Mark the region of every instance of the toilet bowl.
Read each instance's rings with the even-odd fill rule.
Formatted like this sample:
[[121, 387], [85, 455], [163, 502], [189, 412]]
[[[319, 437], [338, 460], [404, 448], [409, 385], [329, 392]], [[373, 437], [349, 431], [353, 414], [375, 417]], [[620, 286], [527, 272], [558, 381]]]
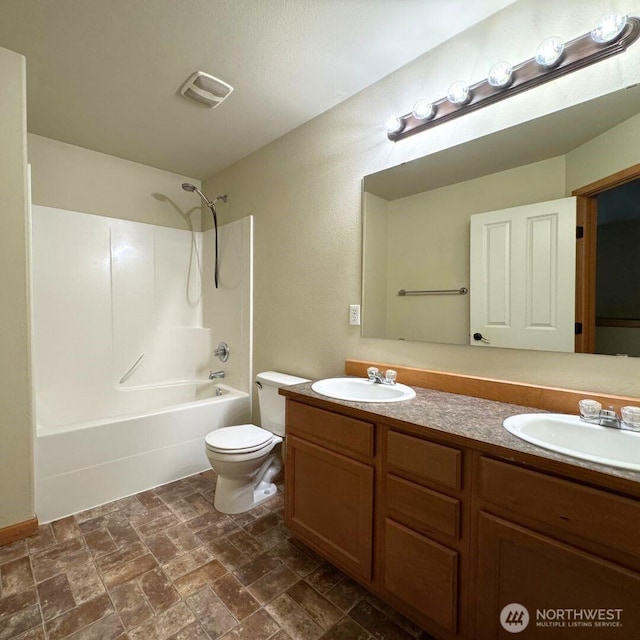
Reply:
[[281, 450], [285, 431], [285, 399], [278, 394], [278, 388], [309, 381], [292, 375], [269, 371], [257, 375], [256, 380], [263, 428], [252, 424], [245, 424], [220, 428], [209, 433], [205, 439], [206, 453], [212, 468], [218, 473], [214, 502], [215, 508], [222, 513], [233, 514], [245, 512], [276, 494], [277, 488], [273, 481], [282, 468]]

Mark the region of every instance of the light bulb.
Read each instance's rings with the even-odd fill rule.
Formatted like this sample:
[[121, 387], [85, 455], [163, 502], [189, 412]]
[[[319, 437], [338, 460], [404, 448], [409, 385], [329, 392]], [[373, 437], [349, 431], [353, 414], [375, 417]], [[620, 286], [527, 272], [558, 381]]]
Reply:
[[505, 61], [495, 63], [490, 69], [488, 75], [487, 80], [491, 86], [500, 88], [508, 86], [511, 82], [513, 69], [509, 62]]
[[601, 17], [596, 23], [591, 32], [591, 37], [594, 42], [601, 44], [611, 42], [618, 38], [624, 29], [628, 21], [627, 15], [621, 14], [614, 12], [608, 12]]
[[420, 99], [414, 105], [412, 113], [413, 117], [419, 120], [427, 120], [433, 118], [435, 114], [435, 109], [433, 104], [429, 100], [425, 99]]
[[549, 68], [554, 66], [559, 62], [564, 50], [564, 42], [558, 35], [544, 39], [539, 45], [536, 52], [535, 61], [541, 66]]
[[387, 134], [399, 133], [404, 129], [405, 123], [403, 119], [397, 116], [393, 116], [388, 119], [385, 125], [387, 130]]
[[457, 81], [450, 86], [448, 91], [447, 100], [451, 103], [457, 105], [462, 105], [470, 100], [470, 89], [466, 82], [462, 81]]

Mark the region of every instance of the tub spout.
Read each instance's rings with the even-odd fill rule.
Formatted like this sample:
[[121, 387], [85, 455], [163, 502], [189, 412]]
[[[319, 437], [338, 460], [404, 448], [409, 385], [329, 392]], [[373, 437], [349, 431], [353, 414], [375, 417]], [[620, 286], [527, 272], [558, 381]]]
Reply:
[[210, 371], [209, 375], [209, 379], [211, 380], [219, 378], [224, 378], [225, 376], [225, 372], [221, 370], [219, 371]]

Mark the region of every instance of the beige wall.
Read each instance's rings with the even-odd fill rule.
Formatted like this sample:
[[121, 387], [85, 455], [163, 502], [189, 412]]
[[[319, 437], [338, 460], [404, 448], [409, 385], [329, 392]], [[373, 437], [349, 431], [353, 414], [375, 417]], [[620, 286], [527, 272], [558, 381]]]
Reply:
[[566, 156], [567, 163], [566, 176], [566, 192], [569, 196], [574, 190], [634, 165], [640, 163], [640, 115], [637, 115], [579, 147]]
[[33, 516], [32, 473], [32, 418], [29, 313], [27, 234], [26, 120], [26, 67], [24, 57], [0, 48], [0, 79], [2, 86], [0, 93], [0, 206], [0, 325], [0, 448], [0, 528], [29, 519]]
[[200, 182], [190, 178], [108, 155], [28, 133], [28, 154], [32, 175], [32, 200], [34, 204], [183, 229], [188, 229], [191, 223], [194, 231], [201, 230], [201, 203], [197, 194], [184, 191], [181, 187], [182, 182], [190, 182], [200, 188]]
[[387, 293], [389, 214], [389, 202], [375, 195], [364, 192], [363, 196], [364, 200], [363, 206], [367, 213], [363, 220], [363, 234], [364, 240], [362, 306], [361, 312], [366, 308], [367, 314], [361, 313], [362, 323], [362, 334], [368, 337], [387, 336]]
[[520, 0], [484, 23], [451, 40], [346, 101], [204, 182], [205, 191], [229, 193], [229, 203], [219, 211], [224, 219], [235, 219], [251, 213], [255, 215], [255, 319], [254, 370], [275, 369], [315, 378], [342, 373], [345, 358], [371, 359], [571, 388], [640, 395], [640, 361], [605, 356], [477, 349], [470, 347], [360, 338], [359, 327], [348, 326], [348, 305], [361, 301], [361, 180], [364, 175], [420, 157], [624, 87], [640, 81], [640, 45], [634, 45], [624, 53], [550, 83], [396, 143], [387, 141], [382, 123], [393, 113], [406, 113], [419, 96], [444, 96], [450, 82], [462, 77], [474, 81], [483, 78], [492, 63], [506, 57], [516, 62], [530, 58], [541, 39], [556, 32], [569, 39], [589, 31], [597, 17], [612, 9], [625, 10], [604, 0]]

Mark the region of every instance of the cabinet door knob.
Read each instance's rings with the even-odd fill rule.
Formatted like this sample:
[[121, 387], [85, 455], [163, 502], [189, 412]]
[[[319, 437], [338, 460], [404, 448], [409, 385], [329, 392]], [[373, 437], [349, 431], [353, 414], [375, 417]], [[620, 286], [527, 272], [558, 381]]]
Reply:
[[472, 335], [473, 339], [477, 341], [481, 341], [485, 343], [490, 344], [490, 340], [482, 336], [482, 334], [478, 332], [477, 332]]

